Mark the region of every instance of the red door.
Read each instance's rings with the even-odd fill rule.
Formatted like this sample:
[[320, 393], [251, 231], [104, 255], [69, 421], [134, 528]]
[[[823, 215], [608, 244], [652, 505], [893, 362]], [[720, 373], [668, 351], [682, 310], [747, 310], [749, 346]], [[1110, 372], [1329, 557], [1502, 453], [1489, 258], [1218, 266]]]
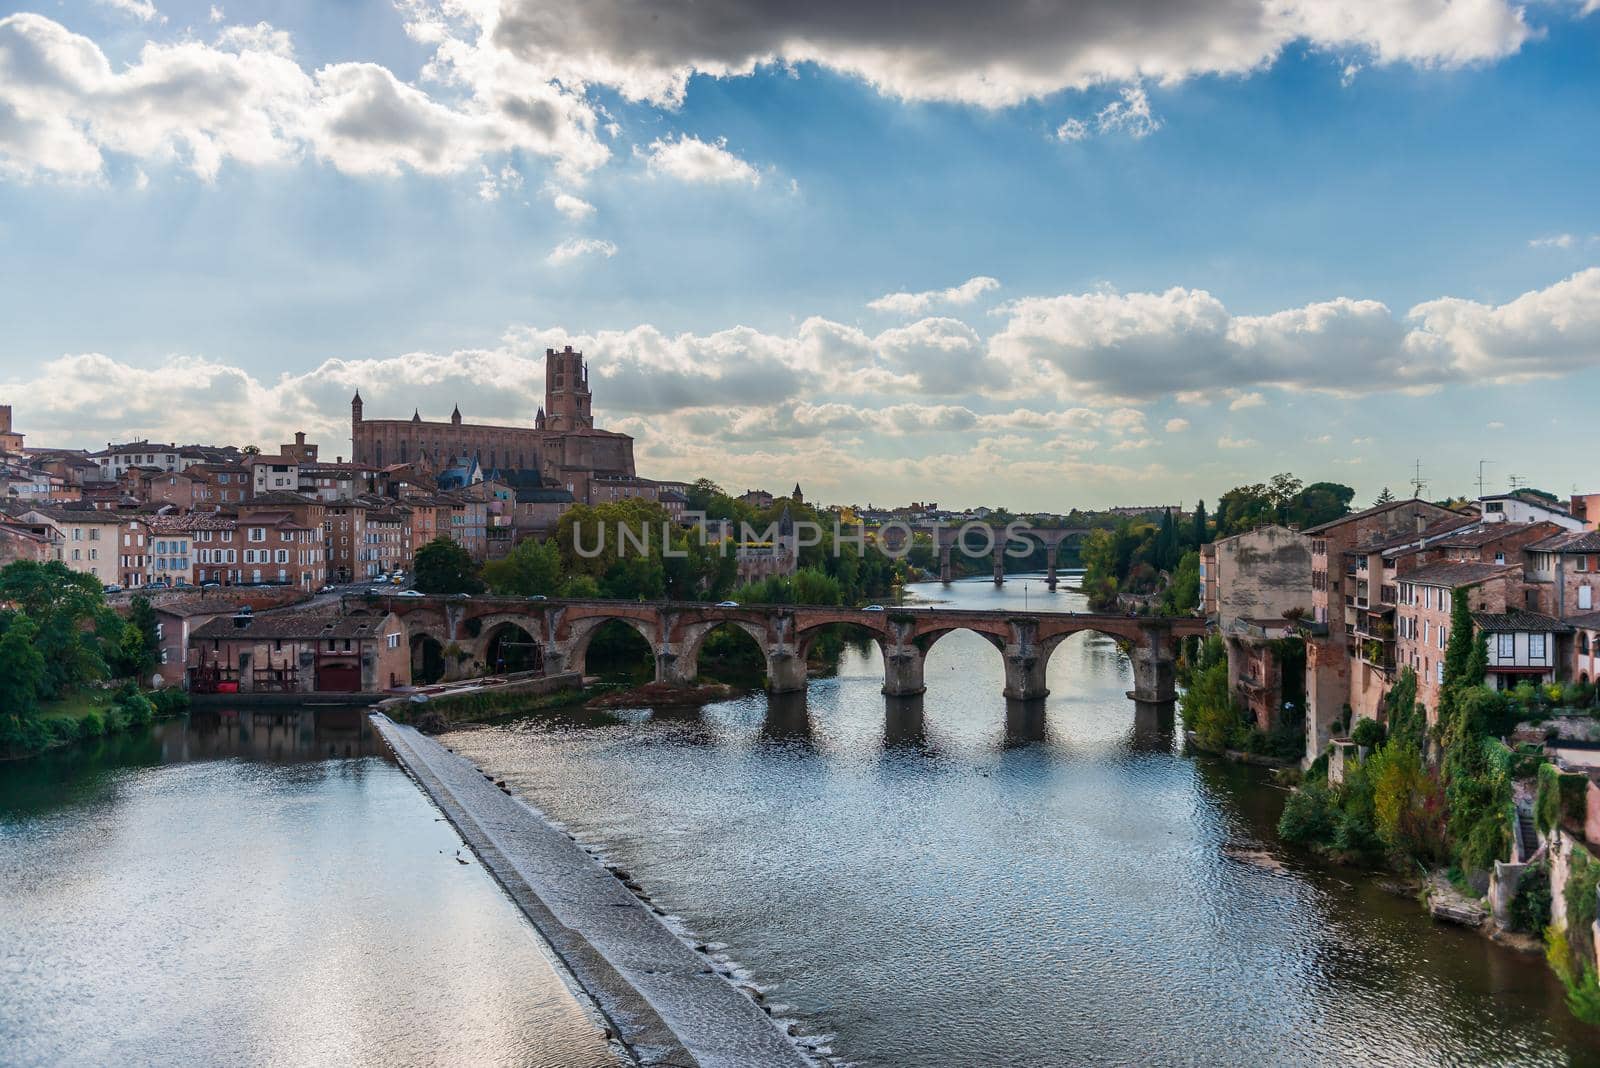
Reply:
[[318, 666], [316, 690], [324, 692], [358, 692], [361, 688], [361, 675], [359, 666], [332, 664]]

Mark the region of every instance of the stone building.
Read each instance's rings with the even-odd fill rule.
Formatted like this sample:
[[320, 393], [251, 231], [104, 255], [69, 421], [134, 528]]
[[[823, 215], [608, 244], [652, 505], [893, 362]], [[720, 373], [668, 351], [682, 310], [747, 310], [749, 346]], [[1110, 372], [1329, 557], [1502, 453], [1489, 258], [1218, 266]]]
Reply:
[[383, 616], [294, 611], [255, 613], [243, 609], [232, 616], [212, 619], [191, 631], [186, 660], [191, 691], [202, 693], [223, 691], [303, 693], [316, 692], [376, 692], [411, 683], [411, 656], [404, 625], [392, 612]]
[[1356, 632], [1359, 611], [1373, 602], [1373, 585], [1383, 586], [1386, 574], [1360, 576], [1360, 547], [1408, 536], [1423, 537], [1433, 525], [1460, 521], [1459, 513], [1416, 498], [1378, 505], [1302, 531], [1312, 542], [1312, 623], [1327, 632], [1315, 634], [1307, 643], [1306, 690], [1307, 718], [1307, 762], [1315, 759], [1332, 739], [1332, 729], [1351, 701], [1351, 672], [1359, 658]]
[[24, 435], [14, 430], [13, 423], [12, 407], [8, 405], [0, 405], [0, 454], [20, 454], [24, 447]]
[[594, 427], [587, 367], [582, 354], [568, 346], [560, 351], [549, 349], [546, 354], [545, 404], [539, 408], [532, 426], [500, 426], [465, 422], [458, 407], [446, 422], [423, 420], [418, 409], [410, 419], [366, 419], [359, 391], [352, 400], [352, 461], [382, 469], [391, 465], [419, 463], [437, 473], [463, 457], [473, 458], [486, 472], [537, 471], [546, 485], [564, 488], [579, 502], [591, 503], [591, 484], [597, 477], [634, 478], [633, 438]]
[[1260, 729], [1269, 730], [1276, 725], [1285, 700], [1300, 700], [1301, 679], [1292, 679], [1288, 688], [1279, 654], [1280, 642], [1293, 639], [1296, 624], [1311, 613], [1311, 541], [1298, 531], [1279, 525], [1266, 525], [1251, 531], [1220, 539], [1204, 547], [1203, 600], [1227, 646], [1230, 687]]

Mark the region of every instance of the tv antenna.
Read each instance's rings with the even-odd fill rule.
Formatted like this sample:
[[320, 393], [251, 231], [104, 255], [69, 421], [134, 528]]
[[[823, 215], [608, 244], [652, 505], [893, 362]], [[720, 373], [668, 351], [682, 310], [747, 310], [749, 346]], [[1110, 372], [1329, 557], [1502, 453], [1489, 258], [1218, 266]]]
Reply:
[[1420, 498], [1429, 481], [1421, 476], [1421, 463], [1420, 458], [1416, 461], [1414, 475], [1411, 480], [1411, 484], [1413, 491], [1413, 498]]
[[1511, 491], [1515, 492], [1523, 488], [1529, 484], [1529, 480], [1526, 477], [1515, 474], [1511, 474], [1508, 478]]
[[1481, 458], [1478, 462], [1478, 470], [1477, 485], [1480, 499], [1485, 495], [1485, 466], [1493, 463], [1493, 461]]

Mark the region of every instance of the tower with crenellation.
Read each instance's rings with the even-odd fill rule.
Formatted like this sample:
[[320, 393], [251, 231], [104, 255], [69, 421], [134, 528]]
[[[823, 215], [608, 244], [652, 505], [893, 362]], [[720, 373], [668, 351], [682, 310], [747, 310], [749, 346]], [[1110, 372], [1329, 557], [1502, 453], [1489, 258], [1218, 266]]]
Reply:
[[569, 344], [561, 350], [546, 349], [546, 383], [543, 427], [548, 430], [566, 432], [592, 429], [594, 424], [591, 409], [591, 394], [588, 382], [586, 365], [581, 351], [575, 352]]

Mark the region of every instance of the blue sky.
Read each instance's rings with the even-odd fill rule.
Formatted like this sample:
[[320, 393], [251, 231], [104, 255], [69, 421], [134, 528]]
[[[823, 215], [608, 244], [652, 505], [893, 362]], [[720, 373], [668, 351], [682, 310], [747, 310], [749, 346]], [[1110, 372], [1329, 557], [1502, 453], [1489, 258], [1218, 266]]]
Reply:
[[798, 480], [821, 498], [1046, 508], [1204, 498], [1282, 470], [1354, 484], [1361, 499], [1404, 486], [1418, 458], [1435, 491], [1466, 491], [1485, 457], [1496, 489], [1516, 473], [1558, 492], [1595, 486], [1584, 458], [1586, 397], [1600, 380], [1600, 17], [1580, 2], [1249, 3], [1075, 5], [1072, 23], [1004, 2], [977, 19], [958, 4], [925, 4], [916, 26], [850, 3], [580, 4], [543, 0], [189, 4], [151, 0], [40, 3], [0, 22], [0, 390], [32, 444], [93, 445], [129, 436], [274, 442], [301, 428], [338, 453], [356, 385], [373, 415], [462, 412], [487, 421], [531, 419], [544, 346], [571, 342], [589, 353], [601, 422], [636, 435], [641, 474], [780, 486]]

